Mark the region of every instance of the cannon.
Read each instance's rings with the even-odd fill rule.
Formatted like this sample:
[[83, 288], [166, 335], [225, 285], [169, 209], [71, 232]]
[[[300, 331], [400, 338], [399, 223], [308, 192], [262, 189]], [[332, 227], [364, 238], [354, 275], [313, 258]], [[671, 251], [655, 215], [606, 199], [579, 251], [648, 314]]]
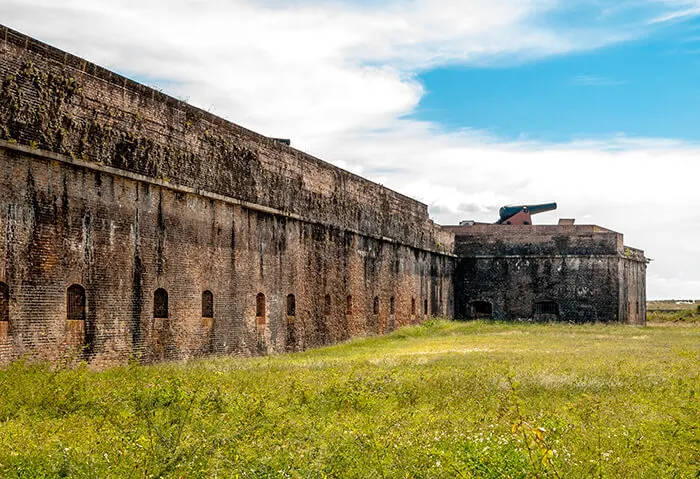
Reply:
[[515, 225], [532, 225], [531, 216], [532, 215], [554, 210], [558, 207], [556, 203], [546, 203], [548, 204], [528, 205], [515, 205], [500, 207], [499, 214], [500, 217], [496, 224]]

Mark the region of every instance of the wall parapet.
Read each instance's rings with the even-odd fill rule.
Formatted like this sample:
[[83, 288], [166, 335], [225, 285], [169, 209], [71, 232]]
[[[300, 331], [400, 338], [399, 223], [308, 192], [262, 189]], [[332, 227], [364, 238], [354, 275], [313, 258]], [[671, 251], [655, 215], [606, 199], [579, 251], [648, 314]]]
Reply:
[[645, 261], [643, 251], [625, 246], [623, 242], [624, 238], [622, 234], [606, 228], [595, 225], [503, 225], [480, 224], [468, 226], [443, 226], [444, 230], [455, 234], [455, 253], [459, 256], [536, 256], [567, 255], [592, 256], [618, 256], [634, 260]]
[[[58, 154], [37, 149], [0, 139], [0, 148], [23, 153], [47, 160], [56, 161], [74, 166], [133, 180], [165, 188], [174, 192], [192, 194], [206, 198], [234, 205], [238, 205], [251, 210], [296, 220], [311, 224], [315, 224], [327, 227], [333, 227], [334, 225], [318, 221], [296, 214], [252, 203], [200, 189], [196, 189], [191, 187], [122, 170], [104, 165], [88, 162]], [[388, 243], [412, 248], [413, 246], [400, 240], [346, 228], [345, 231], [365, 237], [382, 241]], [[454, 257], [454, 254], [436, 249], [420, 248], [423, 252]]]

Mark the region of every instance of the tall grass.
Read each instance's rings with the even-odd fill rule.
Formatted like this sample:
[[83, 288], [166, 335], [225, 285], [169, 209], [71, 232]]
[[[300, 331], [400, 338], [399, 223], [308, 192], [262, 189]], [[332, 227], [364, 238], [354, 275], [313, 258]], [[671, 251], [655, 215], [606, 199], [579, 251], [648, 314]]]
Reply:
[[647, 314], [647, 321], [650, 323], [664, 323], [668, 322], [677, 323], [695, 323], [696, 325], [700, 325], [700, 305], [695, 309], [686, 309], [675, 311], [649, 311]]
[[131, 365], [96, 373], [85, 367], [70, 369], [18, 362], [0, 372], [0, 477], [291, 477], [423, 478], [482, 477], [697, 477], [700, 460], [699, 385], [700, 327], [631, 327], [619, 326], [431, 322], [402, 330], [384, 338], [370, 338], [304, 353], [261, 358], [226, 358], [150, 366]]

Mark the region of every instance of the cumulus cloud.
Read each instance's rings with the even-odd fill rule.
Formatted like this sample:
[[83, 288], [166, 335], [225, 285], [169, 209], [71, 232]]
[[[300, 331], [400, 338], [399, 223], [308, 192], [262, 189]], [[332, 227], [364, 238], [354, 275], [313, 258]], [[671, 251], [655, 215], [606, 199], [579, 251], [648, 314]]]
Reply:
[[[495, 222], [498, 208], [506, 203], [557, 201], [561, 210], [541, 216], [541, 221], [555, 221], [558, 216], [579, 218], [579, 222], [596, 223], [624, 232], [628, 243], [643, 248], [656, 260], [650, 265], [649, 296], [699, 296], [700, 268], [700, 216], [689, 205], [700, 204], [693, 174], [700, 147], [664, 139], [639, 139], [616, 135], [600, 139], [583, 139], [563, 144], [502, 141], [478, 130], [446, 131], [438, 125], [409, 119], [425, 92], [416, 75], [433, 67], [458, 63], [478, 66], [511, 64], [602, 47], [640, 36], [642, 27], [580, 22], [563, 26], [547, 19], [565, 11], [568, 2], [553, 0], [422, 0], [374, 2], [251, 0], [152, 0], [147, 2], [131, 0], [0, 0], [0, 22], [143, 82], [153, 84], [200, 107], [269, 136], [292, 138], [293, 145], [429, 204], [436, 221], [450, 224], [466, 218]], [[698, 3], [667, 1], [654, 19], [693, 9]], [[590, 76], [578, 79], [578, 85], [590, 85], [612, 80]]]
[[594, 28], [559, 29], [541, 24], [541, 18], [561, 7], [557, 0], [465, 0], [424, 0], [360, 3], [301, 1], [296, 2], [157, 0], [138, 2], [131, 0], [64, 0], [2, 0], [2, 21], [32, 35], [131, 76], [167, 86], [169, 91], [227, 118], [273, 136], [318, 137], [354, 129], [364, 130], [389, 127], [400, 117], [413, 111], [425, 91], [415, 79], [416, 73], [433, 66], [459, 62], [479, 63], [519, 61], [593, 48], [628, 38], [631, 33], [619, 29], [604, 31]]

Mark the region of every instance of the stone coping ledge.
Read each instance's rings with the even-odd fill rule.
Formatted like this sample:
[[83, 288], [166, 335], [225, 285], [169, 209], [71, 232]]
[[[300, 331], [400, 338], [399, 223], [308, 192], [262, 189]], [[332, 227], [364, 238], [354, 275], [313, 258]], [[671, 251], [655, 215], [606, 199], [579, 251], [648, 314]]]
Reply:
[[[311, 224], [315, 224], [330, 228], [339, 229], [337, 226], [327, 223], [307, 218], [297, 214], [233, 198], [205, 190], [182, 185], [105, 165], [82, 160], [64, 155], [39, 149], [13, 142], [0, 140], [0, 148], [22, 153], [48, 160], [52, 160], [82, 168], [157, 186], [181, 193], [191, 194], [223, 202], [228, 204], [237, 205], [251, 210], [284, 217]], [[423, 251], [433, 254], [457, 258], [454, 254], [432, 249], [421, 248], [392, 238], [366, 233], [350, 228], [342, 228], [342, 230], [361, 236], [407, 247], [416, 250]]]

